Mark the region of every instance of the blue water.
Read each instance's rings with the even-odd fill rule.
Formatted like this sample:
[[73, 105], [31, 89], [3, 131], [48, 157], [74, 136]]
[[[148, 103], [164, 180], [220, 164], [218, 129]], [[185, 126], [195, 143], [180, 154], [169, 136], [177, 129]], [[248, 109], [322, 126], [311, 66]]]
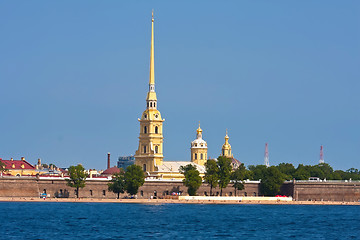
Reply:
[[117, 239], [133, 239], [144, 238], [167, 239], [291, 239], [360, 239], [360, 208], [356, 206], [328, 206], [240, 205], [213, 205], [167, 204], [158, 205], [142, 204], [96, 203], [24, 203], [0, 202], [1, 220], [0, 227], [0, 239]]

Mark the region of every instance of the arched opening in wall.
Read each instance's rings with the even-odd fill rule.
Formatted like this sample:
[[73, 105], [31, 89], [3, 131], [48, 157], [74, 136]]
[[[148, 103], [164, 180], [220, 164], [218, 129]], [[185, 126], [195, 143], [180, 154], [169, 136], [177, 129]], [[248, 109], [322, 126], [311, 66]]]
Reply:
[[147, 102], [147, 108], [149, 108], [149, 102]]
[[147, 169], [146, 168], [146, 164], [143, 164], [143, 170], [145, 173]]
[[156, 103], [154, 103], [154, 107], [156, 107]]
[[244, 196], [246, 197], [247, 196], [247, 192], [244, 192]]
[[102, 192], [103, 196], [106, 196], [106, 190], [103, 190]]
[[219, 196], [219, 192], [216, 192], [216, 196]]
[[231, 192], [230, 191], [229, 196], [233, 196], [233, 193]]
[[45, 188], [44, 190], [43, 188], [43, 193], [47, 194], [45, 193], [47, 193]]
[[197, 160], [197, 153], [194, 154], [194, 159]]
[[253, 194], [256, 198], [257, 195], [255, 191]]
[[155, 153], [158, 153], [158, 146], [155, 146]]
[[143, 198], [144, 194], [143, 189], [142, 191], [141, 189], [140, 194]]
[[204, 191], [204, 195], [207, 196], [208, 196], [206, 191]]
[[203, 159], [203, 153], [201, 153], [200, 158], [201, 159]]
[[158, 191], [154, 190], [153, 197], [155, 199], [157, 199], [157, 192]]
[[150, 103], [150, 107], [154, 106], [153, 105], [151, 101]]
[[90, 190], [90, 196], [93, 196], [93, 192], [94, 191]]
[[222, 155], [225, 156], [225, 150], [222, 150]]
[[144, 126], [144, 132], [146, 135], [147, 131], [147, 126]]
[[158, 126], [155, 126], [155, 134], [158, 134]]
[[143, 146], [144, 153], [146, 153], [146, 146]]

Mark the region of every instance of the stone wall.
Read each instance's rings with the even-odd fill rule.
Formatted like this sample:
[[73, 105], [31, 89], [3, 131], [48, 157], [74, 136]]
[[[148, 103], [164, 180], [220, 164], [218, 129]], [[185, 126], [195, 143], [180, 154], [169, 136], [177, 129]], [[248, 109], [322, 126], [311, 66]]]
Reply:
[[[46, 194], [50, 194], [50, 197], [75, 197], [75, 189], [66, 185], [66, 181], [62, 179], [49, 180], [24, 177], [2, 177], [0, 180], [0, 197], [39, 197], [41, 193], [46, 192]], [[139, 188], [138, 198], [150, 198], [151, 196], [156, 197], [163, 198], [173, 193], [187, 194], [187, 188], [180, 182], [174, 182], [158, 181], [146, 181], [144, 185]], [[85, 187], [79, 190], [80, 197], [85, 198], [116, 198], [117, 195], [108, 191], [108, 181], [100, 180], [88, 180]], [[247, 183], [244, 190], [236, 192], [238, 196], [259, 196], [259, 188], [258, 183]], [[198, 195], [209, 195], [210, 189], [207, 184], [203, 184], [198, 191]], [[234, 196], [234, 188], [229, 185], [227, 188], [223, 189], [223, 196]], [[219, 187], [212, 190], [214, 195], [219, 195], [220, 191]], [[127, 196], [127, 194], [121, 194], [121, 198]]]
[[316, 201], [342, 201], [351, 202], [356, 201], [356, 202], [360, 201], [360, 182], [296, 182], [291, 184], [293, 188], [293, 196], [296, 200], [301, 201], [311, 201], [309, 200]]

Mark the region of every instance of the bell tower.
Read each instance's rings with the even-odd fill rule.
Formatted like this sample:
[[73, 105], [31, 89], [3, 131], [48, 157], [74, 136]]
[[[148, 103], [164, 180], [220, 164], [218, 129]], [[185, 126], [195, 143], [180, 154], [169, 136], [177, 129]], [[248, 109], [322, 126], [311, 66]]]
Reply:
[[225, 142], [222, 147], [221, 157], [222, 156], [224, 156], [228, 158], [232, 158], [233, 156], [231, 150], [231, 145], [229, 143], [229, 139], [227, 129], [226, 131]]
[[197, 138], [193, 141], [191, 143], [191, 162], [193, 162], [200, 165], [205, 165], [205, 164], [207, 160], [207, 145], [206, 141], [202, 139], [202, 130], [200, 127], [200, 123], [199, 121], [199, 126], [197, 130]]
[[155, 89], [154, 57], [154, 16], [152, 11], [151, 47], [150, 60], [150, 66], [149, 89], [147, 94], [146, 103], [146, 109], [143, 113], [141, 119], [137, 119], [140, 123], [140, 127], [139, 144], [138, 149], [135, 154], [135, 164], [141, 166], [145, 172], [152, 172], [157, 171], [157, 166], [162, 165], [163, 161], [163, 125], [164, 119], [161, 118], [161, 114], [157, 109], [157, 99]]

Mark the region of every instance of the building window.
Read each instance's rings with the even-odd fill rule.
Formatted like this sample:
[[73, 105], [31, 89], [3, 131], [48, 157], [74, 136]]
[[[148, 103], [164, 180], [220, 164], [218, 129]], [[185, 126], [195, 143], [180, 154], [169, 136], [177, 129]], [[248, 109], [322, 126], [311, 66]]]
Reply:
[[158, 146], [155, 146], [155, 153], [158, 153]]
[[106, 190], [103, 190], [103, 196], [106, 196]]
[[149, 108], [149, 102], [147, 102], [147, 108]]
[[146, 153], [146, 146], [143, 146], [144, 153]]
[[93, 196], [93, 192], [94, 191], [90, 190], [90, 196]]
[[150, 102], [150, 107], [152, 107], [152, 102]]
[[201, 159], [203, 159], [203, 153], [201, 153], [200, 158]]
[[194, 154], [194, 159], [197, 160], [197, 153]]
[[146, 164], [143, 164], [143, 171], [146, 172]]
[[144, 132], [146, 135], [147, 131], [147, 126], [144, 126]]
[[156, 103], [154, 103], [154, 108], [156, 105]]
[[158, 126], [155, 126], [155, 133], [158, 134]]
[[247, 192], [245, 192], [244, 194], [245, 198], [247, 196]]
[[225, 156], [225, 150], [222, 150], [222, 155]]
[[142, 196], [144, 196], [144, 193], [142, 189], [140, 192], [141, 197]]

